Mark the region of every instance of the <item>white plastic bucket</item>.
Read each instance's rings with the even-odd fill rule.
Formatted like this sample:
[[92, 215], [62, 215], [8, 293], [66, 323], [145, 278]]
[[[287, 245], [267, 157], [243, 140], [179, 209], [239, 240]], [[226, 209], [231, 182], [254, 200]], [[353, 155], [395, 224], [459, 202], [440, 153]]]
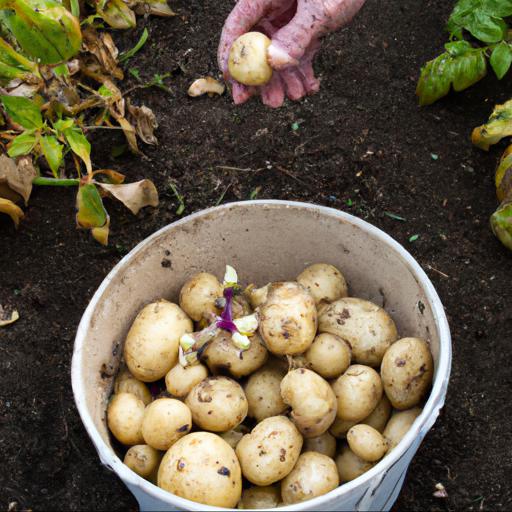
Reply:
[[78, 410], [103, 464], [116, 473], [136, 497], [142, 511], [179, 510], [220, 510], [177, 497], [144, 480], [124, 465], [112, 448], [105, 420], [106, 405], [112, 389], [113, 376], [119, 365], [124, 339], [131, 322], [143, 305], [162, 297], [176, 301], [181, 285], [193, 274], [204, 269], [222, 276], [226, 264], [231, 264], [238, 270], [242, 282], [254, 282], [261, 285], [273, 280], [293, 279], [306, 265], [316, 262], [332, 263], [340, 268], [347, 278], [351, 294], [383, 305], [393, 317], [402, 336], [419, 336], [429, 340], [435, 363], [433, 388], [421, 414], [398, 446], [367, 473], [323, 496], [298, 504], [279, 509], [288, 510], [389, 510], [398, 496], [410, 462], [427, 432], [431, 428], [444, 404], [451, 366], [451, 342], [449, 328], [442, 304], [431, 282], [415, 260], [403, 247], [379, 229], [346, 213], [312, 204], [271, 200], [234, 203], [196, 213], [162, 229], [139, 244], [110, 272], [93, 297], [80, 323], [76, 337], [72, 365], [72, 384]]

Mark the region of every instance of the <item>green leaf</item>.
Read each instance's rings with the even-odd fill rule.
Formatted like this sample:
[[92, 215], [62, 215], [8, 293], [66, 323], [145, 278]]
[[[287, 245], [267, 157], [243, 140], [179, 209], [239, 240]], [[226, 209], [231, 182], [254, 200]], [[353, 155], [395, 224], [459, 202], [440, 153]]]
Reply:
[[12, 142], [8, 150], [8, 155], [12, 158], [28, 154], [32, 151], [37, 141], [37, 138], [34, 131], [26, 131], [16, 137]]
[[43, 119], [39, 107], [33, 102], [25, 97], [2, 95], [0, 98], [5, 109], [10, 118], [16, 123], [21, 125], [26, 129], [41, 129], [43, 126]]
[[109, 0], [106, 4], [104, 9], [97, 7], [98, 14], [100, 14], [103, 20], [113, 28], [118, 29], [128, 29], [136, 27], [136, 20], [135, 13], [125, 4], [123, 0]]
[[143, 47], [147, 40], [149, 35], [147, 28], [144, 28], [144, 30], [139, 40], [135, 46], [127, 52], [123, 52], [118, 59], [119, 63], [121, 63], [131, 58]]
[[86, 184], [79, 187], [76, 206], [77, 210], [76, 220], [79, 227], [86, 229], [90, 229], [95, 239], [104, 245], [108, 244], [109, 217], [105, 209], [99, 192], [94, 184]]
[[483, 0], [483, 10], [489, 14], [494, 16], [501, 17], [507, 17], [512, 16], [512, 0]]
[[66, 77], [70, 75], [69, 70], [66, 64], [65, 63], [59, 65], [52, 69], [56, 77]]
[[53, 122], [53, 126], [54, 128], [59, 134], [64, 132], [67, 129], [71, 128], [74, 124], [74, 119], [70, 118], [65, 118], [67, 119], [58, 119], [57, 121]]
[[71, 148], [71, 150], [83, 160], [86, 166], [88, 174], [92, 172], [92, 164], [90, 158], [91, 146], [89, 142], [83, 133], [81, 129], [77, 127], [68, 128], [63, 131], [66, 140]]
[[55, 136], [42, 136], [40, 143], [42, 151], [55, 178], [59, 177], [58, 171], [62, 163], [63, 159], [63, 145], [59, 142]]
[[464, 26], [474, 37], [486, 43], [496, 43], [502, 41], [506, 36], [508, 26], [502, 18], [494, 17], [478, 10], [469, 16]]
[[140, 72], [138, 68], [129, 68], [129, 70], [128, 70], [131, 75], [139, 81], [141, 80], [140, 76]]
[[491, 55], [490, 59], [490, 63], [495, 73], [499, 80], [500, 80], [505, 76], [509, 69], [512, 63], [512, 49], [509, 44], [502, 42], [496, 46]]
[[112, 97], [113, 95], [112, 91], [106, 86], [103, 83], [98, 90], [98, 93], [103, 97]]
[[504, 245], [510, 250], [512, 250], [512, 202], [503, 202], [490, 219], [492, 229], [495, 235], [501, 242]]
[[72, 15], [78, 18], [80, 17], [80, 7], [79, 0], [70, 0], [70, 5]]

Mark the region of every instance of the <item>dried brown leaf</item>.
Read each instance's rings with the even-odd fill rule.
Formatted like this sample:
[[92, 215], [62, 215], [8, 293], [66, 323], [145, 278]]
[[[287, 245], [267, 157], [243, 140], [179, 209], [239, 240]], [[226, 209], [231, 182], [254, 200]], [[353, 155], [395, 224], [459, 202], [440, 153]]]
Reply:
[[[108, 32], [103, 32], [99, 35], [93, 28], [89, 27], [83, 31], [83, 45], [84, 49], [95, 57], [97, 63], [100, 67], [102, 72], [121, 80], [124, 75], [122, 69], [118, 66], [117, 59], [119, 52], [111, 36]], [[87, 59], [83, 62], [82, 66], [88, 67], [93, 66], [94, 63]], [[94, 70], [94, 73], [97, 74], [98, 70]]]
[[98, 186], [120, 201], [135, 215], [139, 212], [140, 209], [146, 206], [151, 206], [156, 207], [159, 203], [158, 193], [156, 187], [150, 180], [145, 179], [134, 183], [117, 185], [102, 184], [97, 183]]
[[176, 14], [169, 6], [166, 0], [139, 0], [132, 3], [137, 14], [141, 15], [150, 14], [165, 17], [176, 16]]
[[19, 319], [19, 314], [17, 310], [15, 309], [9, 311], [0, 305], [0, 327], [3, 327], [11, 324], [15, 322]]
[[127, 107], [128, 111], [128, 119], [135, 127], [137, 135], [139, 136], [141, 140], [150, 145], [158, 145], [158, 140], [154, 134], [154, 130], [158, 127], [158, 123], [152, 110], [144, 105], [140, 107], [133, 105], [128, 101]]
[[134, 153], [140, 153], [137, 142], [136, 131], [135, 129], [127, 119], [123, 117], [116, 119], [123, 131], [127, 140], [130, 150]]
[[[36, 171], [33, 165], [31, 156], [28, 155], [20, 158], [16, 161], [3, 153], [0, 157], [0, 184], [5, 186], [13, 192], [22, 197], [27, 205], [32, 189], [32, 181], [37, 175]], [[1, 194], [5, 198], [13, 200], [13, 195]]]
[[104, 246], [108, 245], [109, 230], [110, 224], [110, 218], [111, 217], [107, 216], [107, 220], [104, 226], [91, 229], [91, 233], [94, 239]]
[[0, 213], [4, 213], [10, 216], [16, 227], [17, 228], [21, 219], [24, 217], [23, 211], [13, 202], [7, 199], [0, 198]]

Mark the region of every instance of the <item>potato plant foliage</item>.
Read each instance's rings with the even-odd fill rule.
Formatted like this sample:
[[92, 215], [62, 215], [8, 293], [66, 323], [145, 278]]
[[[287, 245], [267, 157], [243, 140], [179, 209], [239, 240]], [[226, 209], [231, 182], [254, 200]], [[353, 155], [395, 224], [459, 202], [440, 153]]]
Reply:
[[[457, 0], [446, 26], [450, 41], [445, 44], [445, 51], [422, 68], [416, 92], [421, 106], [431, 104], [448, 94], [450, 90], [461, 91], [473, 85], [486, 76], [490, 67], [498, 80], [502, 80], [508, 73], [512, 64], [512, 0]], [[491, 226], [495, 234], [506, 247], [512, 250], [512, 144], [504, 153], [496, 171], [495, 182], [500, 205], [491, 218]], [[496, 106], [487, 123], [473, 130], [472, 141], [478, 147], [486, 151], [493, 145], [505, 138], [512, 136], [512, 99], [501, 105]]]
[[[126, 184], [124, 174], [110, 169], [95, 169], [91, 154], [90, 136], [99, 128], [123, 130], [126, 140], [124, 148], [140, 155], [139, 140], [154, 145], [158, 143], [154, 131], [158, 126], [155, 115], [147, 106], [135, 106], [124, 96], [117, 84], [125, 76], [121, 65], [143, 47], [149, 35], [145, 28], [136, 46], [120, 55], [108, 28], [125, 29], [136, 27], [136, 14], [175, 15], [164, 0], [137, 0], [127, 3], [120, 0], [91, 0], [87, 2], [74, 0], [0, 0], [0, 212], [9, 215], [17, 227], [24, 214], [20, 202], [27, 204], [33, 185], [44, 186], [77, 187], [77, 227], [90, 230], [95, 240], [107, 245], [110, 219], [102, 200], [108, 196], [120, 201], [135, 215], [142, 207], [158, 205], [158, 193], [150, 179]], [[150, 85], [163, 85], [153, 81]]]

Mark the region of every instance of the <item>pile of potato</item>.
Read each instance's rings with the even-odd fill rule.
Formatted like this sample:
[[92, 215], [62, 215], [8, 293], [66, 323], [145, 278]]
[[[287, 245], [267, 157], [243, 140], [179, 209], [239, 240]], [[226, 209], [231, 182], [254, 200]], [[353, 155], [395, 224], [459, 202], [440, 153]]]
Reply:
[[314, 264], [305, 269], [294, 282], [276, 282], [257, 289], [253, 284], [235, 295], [232, 309], [234, 319], [257, 313], [258, 327], [245, 351], [236, 346], [229, 331], [221, 329], [199, 352], [196, 365], [180, 365], [180, 339], [188, 333], [200, 331], [217, 319], [223, 306], [223, 286], [213, 274], [199, 273], [183, 285], [178, 306], [163, 299], [144, 307], [131, 326], [124, 347], [124, 366], [117, 377], [107, 412], [108, 425], [115, 438], [129, 448], [123, 460], [136, 473], [175, 495], [203, 504], [229, 508], [271, 508], [304, 501], [324, 494], [368, 471], [399, 443], [421, 411], [420, 405], [430, 387], [433, 374], [433, 361], [427, 341], [412, 337], [399, 339], [395, 323], [384, 309], [366, 300], [349, 297], [345, 279], [340, 271], [330, 264]]

